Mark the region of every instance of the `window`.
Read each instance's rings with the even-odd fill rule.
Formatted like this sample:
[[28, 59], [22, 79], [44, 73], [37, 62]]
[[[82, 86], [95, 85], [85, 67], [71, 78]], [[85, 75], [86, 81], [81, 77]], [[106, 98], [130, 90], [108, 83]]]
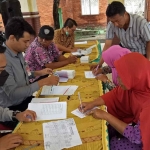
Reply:
[[82, 15], [95, 15], [99, 14], [99, 0], [81, 0], [81, 3]]

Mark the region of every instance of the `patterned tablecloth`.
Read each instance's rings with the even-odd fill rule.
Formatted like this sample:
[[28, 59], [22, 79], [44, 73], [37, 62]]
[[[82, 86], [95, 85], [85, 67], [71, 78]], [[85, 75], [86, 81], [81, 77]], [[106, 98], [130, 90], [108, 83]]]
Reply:
[[[78, 94], [77, 94], [79, 91], [83, 102], [86, 102], [91, 101], [99, 96], [103, 94], [103, 92], [101, 82], [99, 82], [95, 79], [86, 79], [84, 75], [84, 71], [88, 71], [90, 66], [90, 64], [80, 64], [78, 60], [78, 63], [69, 65], [65, 67], [59, 69], [59, 70], [64, 69], [72, 69], [76, 71], [76, 75], [74, 79], [70, 79], [67, 83], [62, 83], [59, 85], [77, 85], [79, 86], [74, 95], [70, 96], [70, 100], [67, 100], [67, 96], [60, 96], [60, 101], [67, 101], [67, 118], [74, 118], [79, 133], [83, 144], [75, 147], [69, 148], [69, 150], [108, 150], [108, 142], [106, 121], [94, 119], [92, 116], [84, 117], [86, 118], [81, 119], [70, 113], [79, 106]], [[14, 132], [20, 134], [24, 139], [24, 145], [23, 145], [15, 149], [18, 150], [22, 150], [33, 144], [38, 143], [41, 145], [31, 149], [36, 150], [44, 150], [43, 139], [43, 134], [42, 123], [47, 121], [38, 121], [40, 122], [24, 123], [19, 123]], [[90, 55], [90, 60], [96, 59], [98, 55], [98, 53], [97, 46]], [[93, 41], [85, 45], [85, 47], [89, 47], [88, 46], [93, 44], [97, 44], [97, 41]], [[37, 97], [52, 97], [50, 96], [40, 96], [40, 94], [41, 90], [37, 93]], [[104, 105], [103, 107], [102, 105], [101, 109], [105, 109]], [[83, 48], [83, 45], [77, 45]]]

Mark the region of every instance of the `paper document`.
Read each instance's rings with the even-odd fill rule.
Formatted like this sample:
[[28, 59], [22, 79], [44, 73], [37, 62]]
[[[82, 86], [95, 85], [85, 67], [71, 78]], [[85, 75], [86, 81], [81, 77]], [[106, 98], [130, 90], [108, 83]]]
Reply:
[[69, 85], [67, 86], [43, 86], [42, 90], [41, 95], [73, 95], [76, 90], [78, 87], [78, 86], [73, 85]]
[[93, 48], [97, 46], [95, 45], [93, 45], [91, 46], [85, 50], [85, 52], [86, 50], [85, 55], [89, 55], [92, 51]]
[[57, 73], [59, 77], [59, 82], [67, 82], [68, 80], [68, 75], [66, 71], [56, 71], [56, 75]]
[[67, 82], [68, 80], [68, 78], [63, 77], [59, 77], [59, 82]]
[[79, 52], [72, 52], [72, 56], [73, 55], [77, 56], [84, 55]]
[[36, 120], [38, 121], [39, 120], [49, 120], [62, 119], [66, 119], [67, 115], [66, 113], [67, 111], [67, 103], [65, 102], [56, 102], [52, 103], [29, 103], [28, 108], [30, 110], [32, 110], [36, 112], [37, 116]]
[[72, 52], [72, 55], [78, 56], [85, 55], [85, 50], [80, 49], [79, 48], [77, 52]]
[[52, 98], [33, 98], [31, 102], [32, 103], [45, 103], [58, 102], [59, 101], [59, 97], [56, 97]]
[[81, 55], [89, 55], [92, 51], [93, 48], [97, 46], [95, 45], [93, 45], [85, 49], [78, 49], [77, 52], [72, 52], [72, 56], [73, 55], [79, 56], [78, 55], [80, 56]]
[[93, 75], [92, 71], [84, 71], [85, 75], [85, 78], [95, 78], [97, 76]]
[[80, 58], [80, 62], [83, 63], [89, 63], [89, 56], [83, 56]]
[[74, 44], [87, 44], [87, 41], [82, 41], [80, 42], [74, 42]]
[[66, 71], [68, 75], [69, 80], [70, 79], [73, 79], [75, 76], [75, 70], [60, 70], [62, 71]]
[[79, 118], [83, 118], [87, 116], [85, 114], [80, 112], [78, 108], [73, 111], [71, 113], [79, 117]]
[[70, 118], [70, 119], [55, 121], [50, 122], [46, 123], [43, 123], [43, 127], [44, 145], [44, 149], [47, 150], [61, 150], [65, 148], [70, 148], [79, 145], [83, 144], [82, 143], [82, 142], [77, 129], [75, 122], [73, 118]]
[[99, 109], [99, 107], [94, 107], [93, 109], [89, 110], [88, 111], [84, 113], [80, 112], [78, 108], [71, 112], [73, 114], [79, 117], [79, 118], [83, 118], [87, 116], [86, 114], [90, 112], [90, 111], [95, 109]]

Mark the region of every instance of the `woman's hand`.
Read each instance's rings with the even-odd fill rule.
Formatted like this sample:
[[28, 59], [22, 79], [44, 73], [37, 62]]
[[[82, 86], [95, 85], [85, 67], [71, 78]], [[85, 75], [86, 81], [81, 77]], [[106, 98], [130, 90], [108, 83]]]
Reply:
[[92, 115], [94, 118], [99, 119], [104, 119], [105, 120], [121, 134], [125, 133], [124, 132], [124, 131], [128, 125], [129, 124], [127, 124], [124, 122], [120, 120], [114, 116], [109, 113], [106, 112], [100, 109], [93, 109], [95, 110], [91, 110], [88, 114], [88, 115]]
[[102, 69], [100, 68], [96, 69], [96, 68], [92, 70], [92, 72], [96, 77], [98, 74], [102, 74]]
[[95, 106], [94, 101], [90, 102], [83, 102], [78, 108], [80, 112], [85, 113], [89, 110], [93, 109]]
[[87, 115], [92, 115], [94, 118], [99, 119], [106, 119], [106, 117], [108, 114], [108, 113], [100, 109], [93, 109], [95, 110], [91, 110]]

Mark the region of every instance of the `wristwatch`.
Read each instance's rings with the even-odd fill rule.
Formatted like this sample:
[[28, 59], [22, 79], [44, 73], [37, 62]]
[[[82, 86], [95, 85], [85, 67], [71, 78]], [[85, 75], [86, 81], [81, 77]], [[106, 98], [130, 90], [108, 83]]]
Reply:
[[13, 111], [12, 114], [12, 119], [13, 121], [17, 121], [16, 116], [17, 114], [21, 112], [21, 111], [16, 110], [18, 111]]

